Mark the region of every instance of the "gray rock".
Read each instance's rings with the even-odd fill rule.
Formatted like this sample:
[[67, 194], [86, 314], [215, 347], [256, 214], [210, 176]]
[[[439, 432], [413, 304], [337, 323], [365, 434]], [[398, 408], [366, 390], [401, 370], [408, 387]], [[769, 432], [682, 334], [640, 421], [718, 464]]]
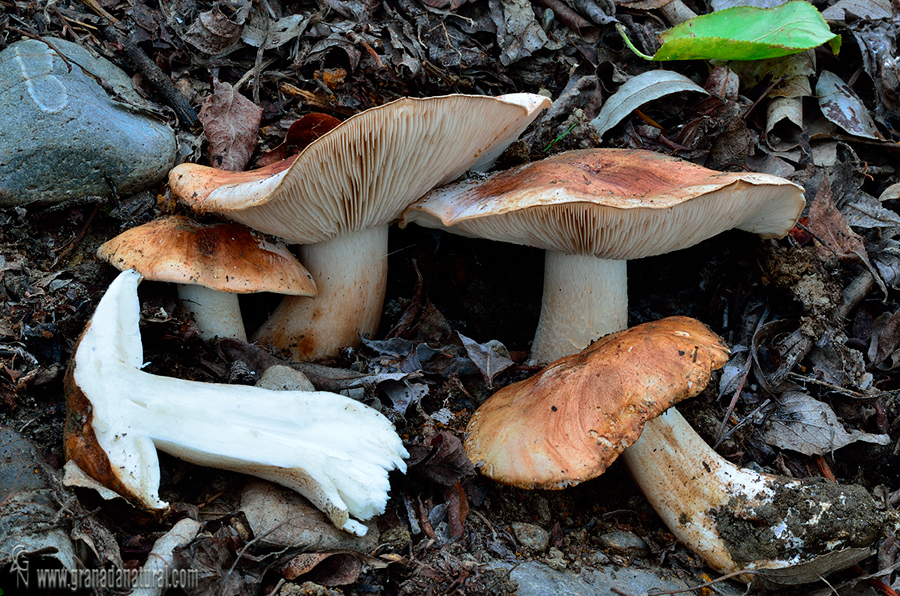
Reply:
[[599, 540], [603, 547], [614, 553], [626, 556], [645, 556], [649, 553], [649, 549], [647, 545], [639, 536], [627, 531], [616, 530], [599, 536]]
[[[517, 596], [607, 596], [611, 594], [646, 595], [649, 591], [664, 590], [683, 590], [690, 587], [688, 583], [672, 575], [670, 571], [655, 567], [649, 568], [606, 566], [591, 568], [584, 568], [579, 572], [555, 570], [544, 564], [531, 561], [516, 565], [506, 562], [497, 562], [487, 565], [492, 569], [511, 569], [510, 578], [518, 583]], [[743, 584], [732, 582], [723, 582], [716, 585], [718, 591], [728, 596], [740, 596], [744, 593]], [[704, 583], [698, 579], [693, 585]]]
[[547, 548], [549, 541], [549, 533], [541, 527], [532, 524], [521, 522], [512, 522], [511, 527], [516, 539], [521, 545], [531, 550], [539, 552]]
[[[59, 203], [85, 196], [112, 196], [111, 183], [120, 196], [135, 193], [163, 179], [175, 163], [176, 145], [173, 129], [136, 107], [147, 103], [132, 90], [129, 76], [108, 61], [94, 56], [78, 45], [50, 37], [50, 42], [68, 58], [72, 69], [46, 44], [37, 40], [19, 41], [0, 52], [0, 206]], [[103, 81], [121, 101], [114, 99], [84, 69]]]
[[257, 387], [273, 390], [312, 391], [316, 391], [315, 387], [309, 380], [305, 374], [300, 371], [284, 365], [274, 365], [265, 370], [256, 384]]

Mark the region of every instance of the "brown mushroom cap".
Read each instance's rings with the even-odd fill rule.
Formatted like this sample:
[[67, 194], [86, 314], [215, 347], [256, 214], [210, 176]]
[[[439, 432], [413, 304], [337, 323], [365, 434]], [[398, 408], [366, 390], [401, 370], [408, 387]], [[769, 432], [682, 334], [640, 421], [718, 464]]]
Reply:
[[499, 97], [456, 95], [418, 99], [405, 98], [361, 112], [309, 144], [285, 170], [261, 177], [249, 171], [236, 178], [231, 174], [182, 163], [170, 172], [169, 181], [174, 194], [199, 212], [214, 212], [293, 243], [306, 244], [317, 243], [345, 233], [385, 225], [397, 218], [405, 207], [433, 187], [454, 180], [470, 169], [489, 165], [551, 101], [541, 95], [513, 94]]
[[769, 238], [784, 236], [796, 222], [805, 203], [801, 187], [786, 180], [766, 174], [717, 172], [682, 160], [643, 150], [594, 149], [566, 152], [483, 179], [473, 179], [435, 189], [404, 211], [401, 227], [411, 221], [427, 227], [447, 229], [461, 235], [521, 244], [569, 254], [591, 255], [603, 259], [626, 260], [660, 254], [684, 248], [729, 229], [738, 228]]
[[602, 474], [621, 452], [637, 440], [646, 420], [657, 416], [683, 399], [697, 395], [709, 382], [711, 371], [723, 367], [730, 353], [722, 340], [700, 322], [686, 317], [670, 317], [605, 336], [581, 352], [558, 360], [527, 380], [505, 387], [487, 400], [474, 414], [467, 428], [466, 452], [482, 473], [499, 482], [522, 488], [559, 489], [578, 484]]
[[243, 225], [229, 223], [201, 224], [182, 216], [170, 216], [130, 229], [105, 243], [98, 249], [97, 256], [121, 270], [134, 268], [149, 280], [198, 285], [218, 291], [233, 293], [271, 292], [301, 296], [316, 296], [315, 284], [310, 274], [290, 253], [285, 246], [273, 244]]

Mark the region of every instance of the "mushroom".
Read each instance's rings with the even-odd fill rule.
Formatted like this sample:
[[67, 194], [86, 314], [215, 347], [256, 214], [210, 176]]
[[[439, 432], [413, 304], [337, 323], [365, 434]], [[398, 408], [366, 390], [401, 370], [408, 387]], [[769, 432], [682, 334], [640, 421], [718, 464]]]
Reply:
[[71, 359], [65, 379], [67, 410], [65, 454], [90, 476], [145, 510], [162, 510], [168, 505], [158, 497], [160, 474], [157, 449], [195, 464], [245, 473], [278, 483], [302, 494], [327, 515], [336, 527], [361, 536], [367, 528], [356, 520], [366, 520], [384, 511], [388, 497], [390, 469], [405, 471], [404, 457], [409, 457], [390, 422], [377, 411], [341, 395], [325, 392], [273, 391], [250, 386], [211, 384], [158, 376], [142, 371], [142, 349], [139, 326], [138, 271], [126, 270], [115, 279], [100, 302]]
[[301, 246], [298, 255], [317, 281], [317, 299], [286, 298], [254, 337], [257, 342], [274, 345], [297, 359], [311, 360], [334, 355], [341, 346], [354, 346], [377, 331], [385, 293], [388, 226], [410, 203], [435, 186], [452, 181], [471, 168], [478, 170], [488, 167], [550, 102], [546, 97], [529, 94], [515, 94], [496, 97], [457, 95], [420, 99], [403, 99], [357, 114], [308, 145], [289, 166], [272, 175], [272, 168], [260, 172], [220, 173], [190, 163], [177, 166], [168, 177], [174, 194], [199, 212], [214, 212]]
[[121, 270], [136, 269], [148, 280], [176, 283], [181, 302], [193, 313], [201, 338], [226, 337], [247, 340], [238, 299], [239, 293], [270, 292], [299, 296], [316, 296], [316, 286], [310, 274], [293, 256], [284, 245], [271, 243], [245, 226], [232, 223], [201, 224], [182, 216], [169, 216], [128, 230], [100, 246], [96, 255]]
[[671, 406], [702, 391], [709, 381], [711, 372], [727, 363], [729, 351], [722, 341], [698, 321], [685, 317], [671, 317], [605, 336], [580, 352], [557, 360], [534, 376], [504, 388], [493, 395], [478, 409], [469, 422], [465, 447], [470, 459], [480, 466], [481, 473], [501, 483], [527, 489], [558, 489], [573, 486], [602, 474], [624, 449], [636, 441], [646, 420], [654, 418]]
[[656, 255], [687, 247], [733, 227], [771, 238], [784, 236], [796, 222], [805, 204], [801, 187], [786, 180], [766, 174], [716, 172], [691, 163], [647, 151], [604, 149], [567, 152], [482, 179], [472, 179], [435, 189], [405, 210], [400, 227], [413, 223], [468, 236], [546, 248], [542, 310], [531, 353], [532, 360], [543, 364], [580, 350], [600, 336], [623, 329], [627, 324], [627, 289], [626, 260]]
[[[694, 318], [671, 317], [606, 336], [579, 353], [559, 359], [533, 377], [499, 390], [476, 411], [467, 427], [466, 452], [484, 474], [500, 482], [523, 488], [560, 489], [599, 476], [621, 452], [644, 495], [673, 533], [717, 571], [767, 570], [765, 577], [777, 583], [801, 583], [854, 563], [871, 554], [868, 547], [878, 537], [886, 519], [864, 488], [806, 479], [800, 480], [759, 473], [728, 462], [709, 447], [671, 405], [702, 392], [712, 371], [725, 365], [729, 352], [723, 341]], [[811, 569], [795, 569], [816, 560]], [[792, 572], [779, 574], [776, 570], [790, 567]]]

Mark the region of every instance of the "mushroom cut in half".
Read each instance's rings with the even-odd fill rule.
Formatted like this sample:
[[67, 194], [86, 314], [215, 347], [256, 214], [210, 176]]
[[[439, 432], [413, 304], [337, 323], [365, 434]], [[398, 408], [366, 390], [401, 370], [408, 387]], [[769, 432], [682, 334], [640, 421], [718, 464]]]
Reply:
[[698, 394], [709, 382], [711, 372], [727, 363], [729, 351], [720, 338], [698, 321], [685, 317], [671, 317], [604, 337], [581, 352], [559, 359], [531, 378], [503, 388], [488, 399], [474, 414], [468, 426], [465, 446], [467, 453], [485, 475], [501, 483], [527, 489], [559, 489], [578, 484], [602, 474], [622, 451], [637, 440], [646, 420], [654, 418], [679, 401]]
[[135, 270], [121, 272], [101, 299], [69, 363], [65, 380], [67, 411], [65, 447], [67, 459], [74, 461], [84, 472], [144, 510], [166, 510], [167, 504], [158, 497], [161, 477], [157, 449], [197, 465], [219, 468], [263, 478], [299, 492], [325, 513], [337, 528], [362, 536], [368, 530], [361, 522], [383, 512], [388, 500], [390, 470], [405, 471], [406, 450], [389, 420], [372, 408], [341, 395], [326, 392], [278, 391], [249, 386], [206, 383], [154, 375], [141, 370], [143, 359], [137, 287], [141, 277]]
[[[725, 365], [729, 352], [724, 343], [700, 322], [686, 317], [671, 317], [609, 335], [579, 353], [556, 361], [532, 378], [504, 388], [487, 400], [474, 414], [467, 429], [466, 452], [483, 473], [500, 482], [524, 488], [560, 489], [598, 476], [621, 453], [641, 491], [674, 535], [720, 573], [753, 570], [770, 582], [784, 584], [809, 582], [866, 558], [886, 523], [897, 523], [878, 509], [873, 498], [861, 486], [843, 485], [818, 479], [796, 479], [761, 473], [734, 465], [716, 453], [671, 405], [702, 392], [713, 370]], [[749, 573], [740, 577], [749, 582]]]
[[341, 346], [357, 345], [361, 337], [373, 336], [379, 324], [386, 283], [388, 225], [410, 204], [434, 187], [454, 180], [470, 169], [485, 170], [550, 102], [546, 97], [529, 94], [514, 94], [497, 97], [457, 95], [420, 99], [403, 99], [357, 114], [309, 144], [292, 162], [255, 172], [227, 173], [189, 164], [178, 165], [168, 177], [174, 193], [198, 212], [213, 212], [301, 246], [298, 254], [317, 282], [317, 299], [286, 298], [258, 333], [256, 340], [290, 353], [294, 359], [309, 360], [334, 355]]
[[765, 174], [716, 172], [688, 162], [647, 151], [635, 150], [596, 149], [568, 152], [481, 179], [472, 179], [435, 189], [404, 211], [401, 227], [411, 222], [467, 236], [520, 244], [546, 249], [542, 311], [531, 352], [532, 361], [546, 363], [580, 350], [598, 337], [627, 327], [627, 289], [626, 260], [667, 253], [693, 245], [733, 227], [769, 238], [784, 237], [797, 220], [805, 204], [801, 187], [781, 178]]
[[96, 255], [121, 270], [135, 269], [147, 280], [176, 283], [181, 301], [193, 314], [200, 336], [204, 338], [229, 337], [246, 341], [247, 337], [238, 301], [238, 293], [270, 292], [296, 296], [312, 297], [316, 295], [316, 286], [310, 274], [282, 244], [273, 244], [245, 226], [233, 223], [200, 224], [184, 216], [169, 216], [128, 230], [100, 246]]

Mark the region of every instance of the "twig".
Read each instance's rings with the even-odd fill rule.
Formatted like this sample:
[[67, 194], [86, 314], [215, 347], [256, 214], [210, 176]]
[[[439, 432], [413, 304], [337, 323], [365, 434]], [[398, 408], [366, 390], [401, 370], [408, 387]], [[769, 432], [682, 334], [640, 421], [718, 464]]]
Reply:
[[743, 575], [752, 575], [765, 572], [767, 570], [761, 570], [745, 569], [732, 572], [721, 576], [717, 578], [696, 586], [682, 589], [664, 590], [656, 590], [648, 592], [648, 596], [659, 596], [699, 591], [726, 580]]
[[718, 447], [722, 442], [726, 424], [732, 414], [752, 366], [753, 362], [753, 358], [748, 352], [746, 362], [741, 377], [721, 423], [717, 432], [715, 442], [713, 448]]
[[743, 418], [733, 427], [724, 434], [721, 440], [724, 441], [729, 439], [733, 434], [747, 423], [753, 420], [755, 416], [771, 403], [771, 399], [767, 398], [763, 403]]
[[45, 44], [56, 53], [67, 66], [68, 72], [72, 72], [72, 64], [66, 56], [51, 43], [36, 33], [26, 30], [21, 29], [7, 24], [6, 29], [15, 33], [40, 41]]
[[278, 593], [281, 588], [286, 582], [285, 578], [281, 578], [274, 588], [269, 592], [268, 596], [273, 596]]
[[537, 4], [552, 11], [567, 27], [584, 38], [587, 36], [595, 37], [599, 29], [581, 16], [560, 0], [537, 0]]
[[833, 473], [824, 457], [819, 454], [814, 455], [814, 459], [820, 472], [824, 478], [832, 482], [837, 482], [836, 478]]
[[73, 240], [69, 242], [59, 255], [55, 258], [51, 266], [54, 267], [67, 256], [70, 251], [77, 246], [84, 237], [88, 229], [98, 212], [100, 205], [100, 201], [94, 204], [94, 208], [82, 228], [78, 233]]
[[193, 126], [197, 121], [197, 115], [188, 101], [175, 86], [171, 79], [148, 57], [144, 51], [126, 36], [120, 34], [115, 27], [109, 25], [99, 29], [107, 40], [120, 46], [123, 52], [134, 68], [140, 72], [148, 81], [164, 98], [167, 103], [175, 112], [177, 116], [189, 126]]
[[769, 85], [766, 89], [753, 103], [742, 115], [742, 119], [746, 119], [753, 111], [760, 102], [773, 90], [775, 86], [779, 84], [783, 81], [785, 77], [783, 76], [777, 79]]

